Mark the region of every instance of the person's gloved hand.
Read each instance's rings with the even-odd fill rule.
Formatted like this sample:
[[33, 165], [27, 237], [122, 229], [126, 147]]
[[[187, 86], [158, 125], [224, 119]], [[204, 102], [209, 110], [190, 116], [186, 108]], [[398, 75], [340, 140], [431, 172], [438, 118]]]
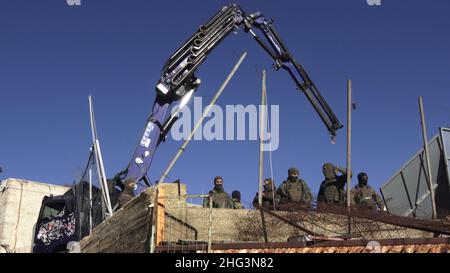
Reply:
[[337, 176], [340, 172], [342, 174], [346, 173], [347, 170], [346, 167], [336, 166], [335, 169], [335, 173]]

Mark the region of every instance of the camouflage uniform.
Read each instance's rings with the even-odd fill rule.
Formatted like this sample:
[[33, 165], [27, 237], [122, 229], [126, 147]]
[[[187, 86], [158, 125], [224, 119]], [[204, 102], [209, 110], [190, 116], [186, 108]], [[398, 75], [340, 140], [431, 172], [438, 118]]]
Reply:
[[122, 192], [119, 195], [118, 201], [119, 205], [119, 207], [122, 207], [127, 203], [134, 198], [134, 190], [136, 183], [135, 184], [133, 180], [129, 180], [125, 181]]
[[277, 198], [281, 204], [296, 203], [300, 203], [305, 205], [310, 206], [313, 198], [312, 194], [310, 189], [304, 180], [298, 178], [298, 170], [294, 168], [290, 168], [288, 171], [289, 178], [281, 184], [277, 191]]
[[[213, 201], [212, 207], [215, 208], [233, 208], [233, 202], [230, 195], [224, 191], [222, 190], [213, 189], [207, 194], [212, 196], [212, 203]], [[205, 198], [204, 200], [203, 207], [208, 208], [209, 208], [209, 198]]]
[[[347, 181], [347, 170], [344, 168], [337, 167], [330, 163], [326, 163], [323, 167], [323, 172], [325, 179], [321, 184], [318, 195], [317, 201], [318, 203], [335, 204], [339, 204], [344, 205], [346, 202], [346, 192], [344, 188]], [[343, 175], [336, 175], [338, 171]]]
[[352, 205], [359, 209], [377, 211], [377, 209], [384, 210], [384, 204], [382, 199], [380, 195], [371, 187], [367, 185], [368, 177], [366, 173], [358, 173], [358, 179], [359, 183], [351, 192], [352, 200], [351, 198]]
[[[209, 192], [208, 195], [212, 196], [212, 203], [213, 201], [212, 207], [215, 208], [233, 208], [233, 202], [230, 195], [224, 191], [223, 186], [223, 181], [221, 177], [216, 177], [214, 181], [215, 186], [214, 189]], [[203, 203], [203, 207], [208, 208], [209, 206], [209, 198], [205, 198]], [[222, 181], [220, 184], [215, 182], [219, 181], [218, 180]]]
[[[262, 195], [262, 207], [270, 210], [274, 210], [274, 206], [276, 206], [279, 200], [277, 200], [276, 195], [273, 190], [274, 186], [272, 179], [269, 178], [264, 180], [264, 183]], [[257, 207], [259, 203], [259, 192], [257, 192], [252, 202], [254, 207]]]

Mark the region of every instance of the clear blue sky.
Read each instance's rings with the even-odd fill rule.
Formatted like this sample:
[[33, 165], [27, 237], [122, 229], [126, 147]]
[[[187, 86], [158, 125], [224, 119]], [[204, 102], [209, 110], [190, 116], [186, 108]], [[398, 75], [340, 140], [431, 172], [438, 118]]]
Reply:
[[[64, 0], [44, 1], [0, 0], [0, 165], [5, 170], [1, 178], [12, 177], [61, 184], [71, 184], [85, 164], [91, 140], [88, 119], [87, 95], [93, 94], [99, 133], [107, 175], [111, 177], [128, 164], [155, 97], [154, 88], [165, 60], [203, 23], [229, 1], [135, 1], [115, 0], [105, 1], [83, 0], [81, 7], [69, 7]], [[275, 26], [298, 61], [303, 64], [344, 125], [346, 120], [346, 79], [352, 78], [357, 108], [354, 112], [353, 135], [353, 164], [355, 172], [366, 171], [369, 175], [369, 182], [377, 188], [389, 178], [419, 149], [422, 140], [419, 118], [417, 96], [423, 95], [430, 137], [436, 134], [438, 126], [450, 126], [450, 2], [445, 0], [421, 1], [416, 0], [392, 1], [383, 0], [380, 7], [368, 6], [365, 0], [339, 1], [312, 0], [280, 1], [239, 1], [246, 12], [259, 10], [275, 21]], [[287, 73], [273, 71], [270, 59], [247, 34], [241, 32], [228, 38], [211, 55], [197, 73], [204, 81], [197, 94], [208, 102], [242, 51], [248, 51], [248, 57], [218, 104], [257, 104], [260, 99], [260, 77], [256, 70], [268, 69], [269, 104], [280, 104], [280, 147], [273, 155], [275, 178], [278, 185], [286, 177], [288, 166], [298, 166], [300, 173], [316, 194], [322, 178], [321, 167], [326, 160], [345, 166], [345, 129], [340, 131], [336, 145], [331, 145], [325, 128], [303, 95], [296, 91]], [[239, 188], [245, 202], [250, 202], [257, 189], [258, 167], [258, 145], [256, 141], [234, 142], [197, 142], [192, 142], [169, 176], [173, 179], [179, 178], [188, 185], [190, 193], [205, 193], [211, 188], [213, 176], [222, 175], [228, 192]], [[182, 143], [170, 140], [160, 146], [149, 174], [152, 180], [157, 179]]]

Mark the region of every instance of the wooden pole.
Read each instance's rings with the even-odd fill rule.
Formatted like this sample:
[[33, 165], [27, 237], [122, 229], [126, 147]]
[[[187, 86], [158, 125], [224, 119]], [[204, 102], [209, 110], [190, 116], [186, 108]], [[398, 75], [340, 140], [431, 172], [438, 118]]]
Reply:
[[208, 236], [208, 240], [207, 253], [211, 253], [212, 239], [212, 216], [213, 200], [212, 195], [210, 195], [208, 196], [209, 200], [209, 221]]
[[[266, 115], [265, 111], [267, 106], [266, 97], [266, 72], [264, 69], [262, 72], [262, 88], [260, 118], [260, 130], [259, 163], [259, 186], [258, 203], [261, 208], [262, 206], [263, 184], [263, 169], [264, 153], [263, 149], [264, 145], [264, 131], [266, 127]], [[260, 210], [261, 216], [262, 226], [265, 243], [269, 242], [268, 241], [265, 219], [263, 210]]]
[[263, 70], [262, 75], [262, 93], [261, 97], [260, 114], [260, 132], [259, 137], [260, 135], [259, 156], [259, 184], [258, 203], [261, 207], [262, 206], [263, 184], [263, 164], [264, 154], [263, 150], [264, 144], [264, 131], [266, 122], [265, 121], [266, 98], [266, 72], [267, 71]]
[[156, 205], [157, 206], [156, 223], [155, 245], [156, 246], [160, 245], [163, 242], [165, 234], [165, 205], [166, 203], [165, 198], [166, 196], [164, 187], [158, 187], [158, 197]]
[[[348, 211], [350, 214], [351, 206], [351, 172], [352, 174], [351, 167], [351, 125], [352, 119], [351, 121], [352, 97], [352, 84], [351, 80], [348, 80], [347, 85], [347, 207]], [[351, 218], [349, 213], [348, 219], [348, 232], [350, 235], [351, 231]]]
[[261, 209], [260, 211], [262, 223], [263, 234], [265, 243], [269, 243], [268, 242], [267, 230], [266, 225], [264, 211]]
[[436, 219], [437, 216], [435, 200], [433, 183], [432, 179], [431, 170], [430, 159], [429, 161], [428, 141], [427, 132], [425, 118], [423, 106], [423, 102], [422, 97], [419, 97], [419, 106], [421, 118], [422, 132], [423, 133], [424, 151], [426, 163], [428, 185], [430, 192], [430, 197], [432, 205], [432, 219]]
[[156, 240], [156, 227], [158, 210], [159, 192], [159, 187], [156, 187], [155, 189], [155, 193], [153, 205], [152, 214], [152, 222], [150, 238], [150, 253], [154, 253], [155, 252]]
[[228, 84], [246, 57], [248, 52], [244, 52], [226, 79], [220, 87], [213, 98], [210, 103], [204, 111], [201, 118], [197, 122], [190, 134], [188, 138], [187, 138], [179, 149], [177, 153], [159, 180], [159, 183], [163, 183], [167, 176], [174, 166], [177, 161], [188, 145], [192, 139], [195, 133], [211, 110], [212, 107], [216, 102], [221, 95]]

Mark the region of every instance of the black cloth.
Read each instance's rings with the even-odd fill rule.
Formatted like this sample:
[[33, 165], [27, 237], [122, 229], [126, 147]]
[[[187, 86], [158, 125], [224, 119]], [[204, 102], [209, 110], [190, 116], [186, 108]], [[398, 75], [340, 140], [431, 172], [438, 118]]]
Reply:
[[61, 213], [56, 216], [49, 219], [45, 219], [41, 222], [36, 234], [35, 239], [35, 245], [33, 249], [33, 253], [48, 253], [63, 252], [66, 248], [68, 242], [76, 240], [76, 236], [75, 232], [76, 226], [76, 222], [74, 213], [68, 213], [65, 209]]

